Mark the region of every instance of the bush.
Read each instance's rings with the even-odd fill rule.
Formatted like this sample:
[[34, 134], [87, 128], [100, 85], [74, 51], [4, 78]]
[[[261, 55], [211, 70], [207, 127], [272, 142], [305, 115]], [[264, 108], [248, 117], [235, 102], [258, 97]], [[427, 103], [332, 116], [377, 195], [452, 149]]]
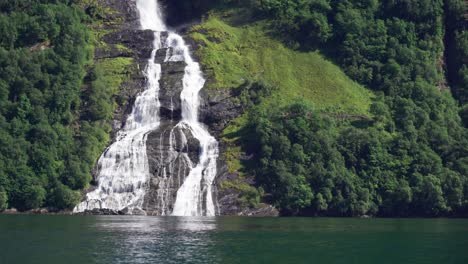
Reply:
[[80, 200], [81, 196], [79, 192], [78, 191], [74, 191], [69, 188], [61, 183], [58, 183], [52, 191], [52, 204], [55, 206], [59, 209], [73, 209]]
[[27, 210], [37, 208], [39, 208], [43, 206], [46, 198], [46, 190], [41, 186], [33, 186], [29, 185], [22, 188], [20, 195], [21, 204], [19, 204], [18, 209], [23, 210]]

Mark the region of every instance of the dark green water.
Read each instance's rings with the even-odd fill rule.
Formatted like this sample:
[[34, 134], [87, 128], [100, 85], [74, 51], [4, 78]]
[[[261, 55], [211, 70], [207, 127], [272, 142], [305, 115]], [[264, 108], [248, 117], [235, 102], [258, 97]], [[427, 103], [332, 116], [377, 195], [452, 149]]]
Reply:
[[444, 219], [345, 219], [323, 218], [184, 218], [168, 217], [50, 216], [0, 215], [0, 264], [22, 263], [63, 263], [68, 264], [109, 263], [445, 263], [468, 263], [468, 220]]

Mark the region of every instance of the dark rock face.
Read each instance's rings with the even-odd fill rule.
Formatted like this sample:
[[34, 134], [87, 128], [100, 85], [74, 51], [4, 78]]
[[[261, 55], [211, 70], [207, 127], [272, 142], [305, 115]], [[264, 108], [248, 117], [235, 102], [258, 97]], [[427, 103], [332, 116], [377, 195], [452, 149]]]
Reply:
[[82, 213], [79, 214], [83, 215], [146, 215], [146, 214], [143, 210], [137, 209], [133, 209], [131, 210], [127, 208], [125, 208], [122, 210], [103, 209], [99, 209], [87, 210]]
[[217, 187], [217, 193], [216, 193], [218, 205], [218, 215], [228, 215], [251, 216], [265, 216], [274, 217], [279, 216], [279, 211], [271, 205], [263, 203], [254, 208], [245, 207], [240, 203], [241, 193], [238, 189], [234, 188], [223, 188], [222, 184], [226, 182], [235, 182], [245, 184], [254, 185], [254, 182], [244, 179], [240, 179], [238, 173], [229, 173], [226, 165], [221, 161], [222, 167], [218, 176], [215, 183]]
[[191, 168], [195, 166], [199, 161], [200, 143], [185, 126], [177, 125], [177, 121], [163, 121], [158, 129], [148, 135], [147, 144], [147, 153], [149, 161], [149, 170], [151, 175], [149, 189], [145, 197], [143, 208], [148, 214], [155, 215], [166, 215], [171, 214], [178, 190], [190, 172]]
[[109, 209], [96, 209], [92, 210], [88, 210], [80, 214], [85, 215], [124, 215], [126, 214], [122, 211], [118, 211]]
[[164, 10], [164, 14], [166, 14], [166, 22], [169, 26], [173, 27], [177, 27], [195, 20], [200, 20], [203, 14], [213, 5], [213, 1], [209, 0], [197, 0], [193, 1], [179, 0], [161, 0], [159, 1]]
[[180, 120], [181, 116], [181, 104], [180, 95], [183, 89], [183, 80], [186, 63], [184, 62], [165, 62], [161, 64], [162, 69], [160, 83], [160, 87], [159, 98], [161, 105], [160, 111], [160, 115], [165, 119], [172, 120]]
[[[101, 0], [100, 4], [114, 11], [115, 12], [107, 12], [105, 20], [112, 23], [108, 23], [114, 25], [118, 27], [139, 28], [139, 18], [136, 5], [136, 0]], [[121, 21], [121, 23], [114, 23], [117, 21]]]
[[117, 31], [113, 32], [103, 37], [103, 39], [107, 44], [116, 45], [123, 45], [128, 49], [121, 49], [117, 50], [115, 49], [111, 49], [106, 52], [101, 50], [98, 52], [103, 52], [104, 57], [108, 51], [109, 56], [116, 57], [128, 57], [133, 56], [137, 59], [145, 61], [151, 57], [151, 53], [153, 48], [154, 33], [150, 30], [128, 29], [124, 29]]
[[200, 109], [200, 119], [203, 123], [207, 124], [216, 136], [220, 136], [224, 128], [228, 125], [229, 121], [241, 115], [243, 112], [241, 105], [234, 99], [236, 95], [233, 91], [228, 89], [212, 90], [203, 89], [200, 93], [202, 103]]

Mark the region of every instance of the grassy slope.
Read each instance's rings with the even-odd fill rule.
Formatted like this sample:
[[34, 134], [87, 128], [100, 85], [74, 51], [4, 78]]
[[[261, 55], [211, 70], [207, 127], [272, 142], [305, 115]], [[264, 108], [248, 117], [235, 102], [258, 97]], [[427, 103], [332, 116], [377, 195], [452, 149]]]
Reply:
[[302, 52], [291, 50], [278, 41], [268, 35], [269, 21], [261, 21], [236, 27], [229, 25], [235, 14], [242, 11], [234, 10], [227, 14], [213, 14], [203, 23], [193, 28], [191, 37], [202, 46], [199, 51], [199, 55], [207, 73], [215, 78], [208, 83], [209, 88], [224, 88], [237, 87], [243, 83], [245, 79], [254, 80], [261, 80], [279, 88], [268, 103], [272, 106], [282, 106], [290, 104], [302, 98], [314, 104], [318, 110], [336, 113], [368, 114], [371, 93], [367, 90], [347, 77], [340, 68], [324, 58], [319, 52]]
[[[353, 81], [337, 66], [323, 57], [319, 52], [301, 52], [290, 49], [279, 41], [270, 36], [269, 31], [271, 27], [268, 21], [257, 21], [235, 26], [235, 20], [249, 20], [238, 17], [246, 14], [245, 10], [232, 9], [228, 11], [219, 11], [211, 13], [205, 21], [192, 29], [190, 36], [200, 47], [198, 53], [206, 73], [212, 77], [207, 84], [209, 89], [236, 88], [246, 80], [261, 80], [276, 87], [277, 91], [261, 106], [267, 109], [274, 107], [281, 107], [302, 100], [309, 102], [318, 110], [325, 113], [340, 113], [368, 115], [372, 95], [370, 91]], [[242, 136], [240, 132], [246, 121], [246, 114], [231, 122], [224, 132], [224, 141], [230, 143], [223, 157], [227, 162], [231, 172], [237, 171], [242, 174], [243, 166], [239, 158], [242, 153], [241, 147], [235, 142]]]

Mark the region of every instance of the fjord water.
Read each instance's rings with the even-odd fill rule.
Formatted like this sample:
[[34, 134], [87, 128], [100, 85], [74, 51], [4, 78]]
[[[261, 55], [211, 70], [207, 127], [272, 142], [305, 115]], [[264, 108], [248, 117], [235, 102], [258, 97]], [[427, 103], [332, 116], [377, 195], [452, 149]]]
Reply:
[[183, 217], [113, 216], [60, 216], [0, 215], [0, 263], [16, 264], [45, 263], [51, 264], [58, 263], [76, 264], [89, 263], [298, 263], [468, 263], [468, 220], [448, 219], [398, 219], [296, 218]]
[[[170, 185], [169, 181], [173, 179], [171, 172], [165, 172], [159, 184], [158, 195], [162, 210], [161, 215], [170, 214], [180, 216], [215, 216], [215, 202], [212, 197], [212, 184], [216, 174], [216, 161], [218, 157], [218, 142], [198, 120], [199, 100], [199, 93], [205, 82], [199, 64], [192, 59], [188, 47], [181, 36], [169, 30], [163, 22], [163, 16], [157, 0], [137, 0], [136, 5], [139, 13], [141, 29], [146, 30], [152, 30], [154, 34], [153, 50], [145, 71], [147, 82], [144, 92], [137, 96], [132, 112], [128, 117], [122, 130], [117, 133], [116, 140], [102, 155], [98, 162], [97, 187], [94, 191], [88, 193], [85, 200], [75, 207], [75, 212], [97, 209], [125, 210], [129, 214], [144, 214], [142, 208], [150, 177], [146, 144], [148, 134], [160, 126], [159, 111], [160, 106], [159, 97], [161, 70], [161, 65], [156, 62], [156, 53], [161, 49], [166, 49], [166, 55], [165, 62], [185, 62], [186, 66], [183, 81], [183, 89], [180, 97], [182, 108], [182, 119], [170, 132], [170, 148], [174, 149], [175, 128], [179, 131], [189, 131], [200, 143], [200, 156], [197, 164], [193, 164], [185, 153], [184, 156], [191, 169], [178, 191], [172, 212], [166, 212], [168, 207], [166, 203]], [[163, 40], [160, 32], [168, 32], [168, 36]], [[181, 132], [181, 137], [186, 138]]]

